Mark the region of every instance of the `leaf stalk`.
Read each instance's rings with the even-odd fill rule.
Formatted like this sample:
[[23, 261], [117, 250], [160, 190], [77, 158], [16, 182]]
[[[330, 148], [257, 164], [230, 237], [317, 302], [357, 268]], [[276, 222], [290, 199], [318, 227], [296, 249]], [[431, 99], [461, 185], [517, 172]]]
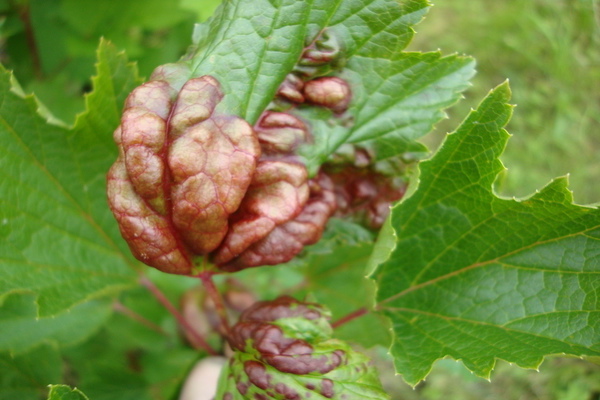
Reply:
[[218, 355], [219, 353], [206, 342], [206, 341], [185, 318], [154, 283], [146, 277], [142, 276], [139, 281], [141, 285], [148, 289], [157, 300], [160, 303], [172, 314], [179, 324], [189, 335], [193, 342], [192, 345], [196, 348], [205, 350], [210, 355]]

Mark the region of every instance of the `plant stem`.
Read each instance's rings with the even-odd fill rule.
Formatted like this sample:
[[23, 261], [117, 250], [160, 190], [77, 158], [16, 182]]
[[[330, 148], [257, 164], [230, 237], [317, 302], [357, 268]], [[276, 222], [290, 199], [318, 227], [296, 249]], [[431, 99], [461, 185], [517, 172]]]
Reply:
[[230, 328], [229, 326], [226, 308], [222, 297], [220, 293], [213, 282], [211, 273], [203, 273], [199, 275], [199, 276], [202, 281], [206, 291], [209, 296], [214, 304], [217, 313], [220, 319], [221, 324], [223, 333], [226, 337], [230, 337]]
[[350, 313], [334, 322], [331, 325], [334, 329], [339, 327], [355, 319], [367, 314], [369, 311], [364, 307]]
[[152, 330], [164, 336], [168, 336], [168, 333], [159, 326], [137, 313], [124, 305], [121, 302], [117, 301], [113, 303], [113, 309], [117, 312], [138, 322]]
[[29, 5], [18, 5], [17, 8], [20, 20], [23, 24], [25, 33], [26, 41], [30, 54], [32, 58], [32, 62], [34, 73], [36, 78], [41, 79], [42, 77], [42, 71], [40, 57], [35, 37], [33, 26], [31, 21], [30, 10]]
[[205, 340], [188, 322], [183, 316], [161, 291], [147, 277], [143, 276], [139, 281], [142, 286], [146, 287], [163, 306], [173, 315], [180, 325], [189, 335], [193, 340], [192, 345], [197, 348], [201, 348], [211, 355], [218, 355], [218, 352], [209, 345]]

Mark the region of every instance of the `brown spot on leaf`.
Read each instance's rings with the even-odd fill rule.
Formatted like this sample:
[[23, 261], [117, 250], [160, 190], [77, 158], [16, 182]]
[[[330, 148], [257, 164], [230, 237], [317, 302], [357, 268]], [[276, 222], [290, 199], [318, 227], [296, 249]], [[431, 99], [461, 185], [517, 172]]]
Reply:
[[285, 384], [280, 382], [275, 385], [275, 391], [280, 394], [283, 395], [286, 400], [298, 400], [300, 399], [300, 395], [296, 391]]
[[345, 80], [337, 77], [322, 77], [320, 78], [314, 79], [305, 83], [304, 90], [304, 95], [307, 102], [330, 109], [336, 113], [341, 113], [347, 110], [351, 100], [352, 94], [349, 85]]
[[332, 380], [328, 379], [323, 379], [321, 382], [321, 393], [324, 397], [331, 398], [335, 395], [334, 389], [334, 384]]
[[266, 111], [261, 117], [255, 127], [263, 151], [267, 153], [290, 153], [297, 149], [301, 144], [306, 142], [310, 139], [307, 126], [297, 117], [289, 113], [269, 111]]
[[301, 78], [294, 74], [288, 74], [278, 89], [277, 95], [293, 103], [300, 103], [304, 102], [304, 97], [302, 94], [302, 89], [304, 84]]
[[250, 381], [254, 385], [261, 389], [266, 390], [270, 385], [270, 375], [266, 371], [266, 367], [258, 361], [246, 361], [244, 364], [244, 370]]
[[249, 384], [245, 382], [238, 382], [236, 385], [237, 390], [243, 395], [246, 395], [247, 392], [249, 387]]

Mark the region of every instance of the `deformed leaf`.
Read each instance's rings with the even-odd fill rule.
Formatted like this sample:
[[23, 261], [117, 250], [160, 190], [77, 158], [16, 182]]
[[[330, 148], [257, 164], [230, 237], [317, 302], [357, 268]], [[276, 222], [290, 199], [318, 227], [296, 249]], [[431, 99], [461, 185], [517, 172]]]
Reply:
[[354, 398], [378, 400], [390, 399], [383, 391], [375, 369], [371, 366], [367, 357], [355, 351], [343, 341], [331, 338], [331, 328], [327, 320], [329, 312], [318, 304], [300, 302], [290, 297], [284, 296], [275, 300], [256, 303], [245, 311], [233, 327], [230, 341], [235, 353], [221, 373], [216, 400], [271, 399], [295, 399], [324, 398], [341, 400]]
[[[379, 150], [379, 157], [384, 158], [408, 151], [422, 151], [424, 147], [414, 141], [430, 131], [432, 126], [444, 116], [442, 110], [457, 101], [475, 71], [472, 58], [455, 56], [443, 57], [438, 53], [412, 53], [402, 52], [414, 35], [412, 27], [422, 19], [429, 6], [427, 0], [345, 0], [305, 2], [285, 0], [275, 3], [264, 0], [259, 3], [240, 0], [223, 2], [213, 18], [197, 28], [198, 35], [197, 48], [187, 63], [190, 77], [208, 74], [215, 76], [223, 83], [225, 92], [230, 94], [222, 105], [226, 110], [255, 123], [278, 89], [300, 58], [305, 46], [310, 46], [324, 30], [340, 44], [341, 77], [350, 82], [353, 93], [349, 113], [353, 122], [331, 123], [330, 113], [318, 116], [307, 110], [299, 112], [310, 121], [315, 139], [314, 144], [301, 149], [312, 176], [326, 158], [345, 142], [367, 143]], [[234, 20], [236, 24], [231, 26], [225, 22]]]
[[561, 354], [597, 356], [600, 352], [600, 212], [598, 208], [574, 205], [565, 178], [556, 179], [532, 196], [521, 200], [499, 198], [492, 192], [492, 184], [503, 166], [498, 159], [509, 136], [503, 127], [510, 118], [512, 107], [506, 103], [511, 95], [508, 85], [503, 84], [491, 92], [481, 104], [446, 141], [433, 158], [421, 164], [420, 184], [414, 194], [393, 209], [391, 220], [397, 239], [395, 248], [374, 274], [378, 285], [377, 308], [393, 322], [394, 340], [391, 350], [397, 370], [408, 383], [415, 384], [426, 376], [435, 360], [448, 356], [460, 360], [478, 376], [488, 377], [498, 357], [523, 367], [536, 368], [547, 354]]

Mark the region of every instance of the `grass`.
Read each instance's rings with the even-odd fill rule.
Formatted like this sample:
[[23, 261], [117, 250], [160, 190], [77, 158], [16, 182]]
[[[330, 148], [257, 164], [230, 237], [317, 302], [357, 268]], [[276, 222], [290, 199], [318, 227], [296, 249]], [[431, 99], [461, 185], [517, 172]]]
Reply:
[[417, 34], [410, 50], [435, 50], [439, 48], [446, 54], [455, 52], [473, 55], [478, 61], [478, 73], [473, 82], [473, 88], [466, 93], [466, 99], [450, 111], [450, 120], [440, 124], [432, 137], [427, 139], [430, 144], [436, 145], [444, 133], [455, 128], [471, 107], [475, 107], [486, 92], [506, 79], [510, 80], [513, 93], [513, 103], [518, 104], [513, 118], [507, 129], [514, 134], [502, 159], [509, 170], [499, 179], [497, 190], [504, 195], [524, 196], [541, 187], [554, 177], [569, 174], [576, 201], [583, 204], [600, 201], [600, 167], [600, 5], [598, 0], [504, 0], [499, 2], [454, 0], [441, 2], [433, 7], [424, 22], [417, 26]]
[[392, 376], [389, 368], [379, 368], [382, 373], [382, 382], [394, 400], [500, 400], [598, 400], [600, 396], [600, 366], [573, 358], [550, 357], [544, 362], [538, 371], [518, 368], [505, 362], [499, 361], [489, 381], [472, 375], [461, 363], [448, 359], [438, 361], [428, 378], [413, 389], [407, 385], [399, 385], [400, 378]]

